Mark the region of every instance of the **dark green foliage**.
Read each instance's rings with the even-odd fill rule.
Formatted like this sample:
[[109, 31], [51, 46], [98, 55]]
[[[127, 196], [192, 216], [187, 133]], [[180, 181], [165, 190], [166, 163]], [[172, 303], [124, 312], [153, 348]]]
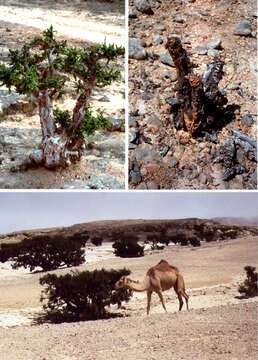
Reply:
[[91, 243], [97, 246], [103, 245], [102, 244], [103, 240], [102, 237], [96, 236], [91, 239]]
[[246, 275], [247, 277], [245, 281], [239, 286], [238, 291], [242, 294], [247, 298], [252, 297], [254, 297], [258, 295], [258, 275], [256, 271], [255, 273], [256, 268], [252, 266], [245, 266], [244, 270], [246, 271]]
[[55, 322], [86, 320], [93, 320], [106, 318], [111, 315], [107, 311], [106, 307], [116, 304], [120, 307], [122, 302], [130, 299], [132, 292], [126, 289], [114, 290], [114, 285], [122, 276], [131, 274], [128, 269], [112, 270], [108, 271], [103, 269], [94, 271], [74, 272], [69, 274], [58, 276], [54, 274], [48, 274], [40, 278], [40, 285], [48, 285], [42, 292], [41, 301], [47, 300], [48, 302], [43, 307], [46, 312], [47, 318]]
[[125, 257], [137, 257], [144, 256], [144, 248], [138, 244], [138, 236], [137, 236], [133, 234], [123, 234], [125, 235], [121, 238], [116, 240], [114, 244], [112, 246], [115, 250], [114, 252], [116, 256]]
[[77, 266], [81, 264], [85, 261], [84, 256], [84, 251], [82, 248], [85, 244], [88, 238], [79, 238], [81, 237], [72, 238], [55, 235], [56, 236], [45, 235], [41, 235], [25, 239], [19, 243], [7, 244], [2, 244], [0, 252], [0, 261], [4, 262], [8, 260], [13, 261], [12, 267], [16, 269], [19, 267], [29, 268], [30, 272], [39, 266], [44, 271], [48, 271], [56, 269], [62, 266]]
[[195, 247], [199, 247], [201, 245], [200, 241], [196, 236], [192, 235], [193, 236], [189, 236], [189, 241], [191, 245]]

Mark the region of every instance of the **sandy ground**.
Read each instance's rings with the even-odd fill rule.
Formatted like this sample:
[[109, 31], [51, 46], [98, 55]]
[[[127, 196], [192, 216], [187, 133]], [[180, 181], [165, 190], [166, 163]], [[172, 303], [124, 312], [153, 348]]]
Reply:
[[[185, 280], [187, 292], [190, 296], [189, 305], [191, 310], [178, 313], [178, 301], [173, 291], [165, 292], [168, 313], [164, 313], [157, 296], [153, 295], [150, 315], [146, 317], [146, 297], [144, 293], [138, 293], [121, 309], [124, 317], [114, 319], [53, 325], [51, 324], [33, 325], [33, 317], [41, 310], [39, 301], [41, 286], [37, 283], [42, 273], [29, 273], [23, 270], [12, 270], [9, 265], [0, 264], [0, 345], [1, 359], [8, 360], [27, 359], [54, 360], [99, 359], [138, 359], [197, 359], [201, 360], [228, 359], [254, 360], [258, 354], [256, 346], [257, 306], [257, 298], [245, 300], [237, 298], [239, 294], [236, 287], [245, 279], [244, 266], [249, 265], [257, 266], [257, 237], [249, 237], [217, 243], [204, 244], [199, 248], [170, 246], [161, 251], [148, 252], [143, 258], [122, 259], [113, 256], [110, 244], [106, 244], [102, 247], [87, 250], [87, 263], [79, 267], [79, 270], [108, 269], [112, 268], [119, 269], [125, 267], [131, 270], [133, 279], [142, 279], [148, 268], [154, 265], [162, 258], [181, 269]], [[54, 272], [61, 275], [71, 269], [61, 269]]]

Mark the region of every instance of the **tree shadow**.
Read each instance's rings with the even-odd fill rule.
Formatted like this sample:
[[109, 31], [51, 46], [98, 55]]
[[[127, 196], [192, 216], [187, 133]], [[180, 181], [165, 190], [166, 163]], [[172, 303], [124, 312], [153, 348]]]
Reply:
[[40, 325], [48, 323], [49, 324], [50, 324], [73, 323], [83, 321], [88, 321], [107, 320], [115, 318], [129, 317], [130, 316], [119, 312], [111, 313], [112, 312], [107, 312], [101, 316], [97, 317], [96, 316], [92, 316], [90, 313], [86, 314], [72, 314], [54, 310], [52, 311], [47, 311], [39, 313], [36, 314], [33, 318], [32, 325]]

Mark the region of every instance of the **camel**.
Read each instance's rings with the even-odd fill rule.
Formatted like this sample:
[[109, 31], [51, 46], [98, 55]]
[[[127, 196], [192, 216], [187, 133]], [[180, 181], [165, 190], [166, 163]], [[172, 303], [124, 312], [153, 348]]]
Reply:
[[162, 292], [170, 289], [173, 287], [178, 297], [179, 303], [179, 310], [180, 312], [184, 304], [183, 301], [182, 296], [184, 297], [186, 302], [187, 310], [189, 310], [188, 303], [189, 296], [185, 293], [185, 286], [183, 277], [180, 272], [179, 269], [173, 266], [169, 265], [167, 261], [161, 260], [157, 265], [153, 267], [148, 270], [145, 279], [141, 282], [132, 280], [127, 276], [123, 276], [120, 280], [115, 283], [115, 289], [125, 288], [130, 289], [133, 291], [140, 292], [147, 291], [147, 315], [149, 314], [150, 308], [151, 298], [152, 292], [156, 292], [158, 295], [162, 304], [164, 310], [167, 312], [164, 299]]

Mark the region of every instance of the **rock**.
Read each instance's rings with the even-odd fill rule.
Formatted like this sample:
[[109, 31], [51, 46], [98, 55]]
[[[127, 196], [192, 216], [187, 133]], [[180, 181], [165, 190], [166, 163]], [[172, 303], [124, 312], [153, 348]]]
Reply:
[[162, 44], [163, 43], [163, 39], [159, 36], [155, 36], [154, 39], [154, 43], [157, 44]]
[[230, 83], [232, 84], [229, 84], [227, 88], [230, 90], [237, 90], [239, 88], [239, 84], [235, 83]]
[[111, 132], [116, 131], [124, 132], [125, 130], [125, 119], [123, 118], [118, 118], [110, 117], [109, 120], [111, 124], [108, 128], [107, 130]]
[[153, 14], [152, 6], [150, 4], [147, 0], [134, 0], [134, 5], [136, 6], [137, 10], [141, 12], [146, 14], [151, 15]]
[[68, 182], [65, 182], [56, 187], [58, 188], [56, 189], [91, 189], [91, 187], [89, 187], [86, 181], [81, 179], [76, 179], [76, 180]]
[[207, 53], [207, 48], [206, 48], [202, 46], [198, 46], [194, 48], [193, 51], [195, 53], [201, 55], [206, 55]]
[[175, 17], [175, 22], [179, 23], [183, 23], [186, 21], [184, 19], [178, 16]]
[[233, 33], [235, 35], [245, 36], [249, 36], [250, 35], [252, 31], [251, 22], [247, 20], [240, 20], [236, 28]]
[[217, 39], [214, 39], [210, 41], [206, 44], [206, 48], [209, 49], [219, 49], [221, 48], [221, 44], [222, 40], [219, 38], [215, 38]]
[[213, 49], [209, 49], [208, 51], [208, 55], [209, 57], [218, 58], [220, 56], [220, 52], [217, 50]]
[[151, 115], [149, 119], [148, 120], [147, 128], [154, 134], [157, 134], [160, 130], [160, 129], [162, 126], [162, 121], [155, 115]]
[[175, 67], [175, 65], [172, 58], [171, 57], [169, 53], [169, 51], [166, 51], [160, 55], [160, 61], [164, 64], [171, 66], [171, 67]]
[[169, 164], [169, 167], [172, 168], [176, 167], [179, 163], [178, 159], [174, 157], [171, 157]]
[[154, 27], [155, 29], [163, 32], [163, 30], [164, 32], [166, 28], [165, 27], [165, 26], [159, 23], [154, 23]]
[[240, 120], [243, 125], [246, 125], [250, 126], [252, 125], [254, 121], [252, 116], [248, 114], [247, 114], [243, 116]]
[[139, 175], [140, 174], [134, 171], [131, 171], [130, 175], [131, 181], [134, 185], [139, 184], [142, 180], [141, 176]]
[[129, 19], [132, 18], [137, 18], [137, 15], [135, 11], [130, 7], [129, 7], [128, 11], [128, 15]]
[[28, 169], [31, 164], [31, 162], [28, 154], [20, 154], [20, 156], [16, 156], [18, 157], [13, 161], [9, 163], [8, 167], [11, 172], [15, 172], [24, 171]]
[[117, 159], [120, 159], [120, 161], [124, 162], [124, 155], [125, 157], [124, 150], [125, 152], [124, 145], [124, 141], [119, 138], [111, 138], [113, 139], [108, 139], [99, 143], [97, 147], [97, 149], [105, 154], [109, 153], [109, 154]]
[[143, 46], [147, 45], [146, 44], [143, 40], [134, 38], [130, 38], [128, 48], [129, 58], [132, 58], [138, 60], [142, 60], [146, 59], [147, 55], [147, 51], [145, 50]]
[[159, 187], [156, 183], [156, 182], [150, 179], [149, 181], [148, 179], [146, 186], [147, 184], [147, 189], [151, 190], [155, 190], [159, 189]]
[[99, 176], [91, 173], [90, 178], [87, 182], [87, 185], [92, 189], [123, 189], [125, 188], [124, 183], [119, 182], [114, 176], [108, 175], [101, 175]]
[[144, 144], [141, 144], [136, 148], [132, 154], [132, 158], [136, 160], [138, 163], [141, 162], [146, 166], [146, 165], [151, 164], [159, 164], [159, 165], [163, 163], [161, 156], [155, 150], [151, 145], [143, 143]]
[[201, 175], [200, 173], [199, 180], [200, 178], [200, 183], [205, 185], [207, 182], [207, 177], [203, 172]]
[[128, 131], [128, 142], [132, 142], [137, 138], [137, 134], [138, 134], [135, 130], [132, 130]]

